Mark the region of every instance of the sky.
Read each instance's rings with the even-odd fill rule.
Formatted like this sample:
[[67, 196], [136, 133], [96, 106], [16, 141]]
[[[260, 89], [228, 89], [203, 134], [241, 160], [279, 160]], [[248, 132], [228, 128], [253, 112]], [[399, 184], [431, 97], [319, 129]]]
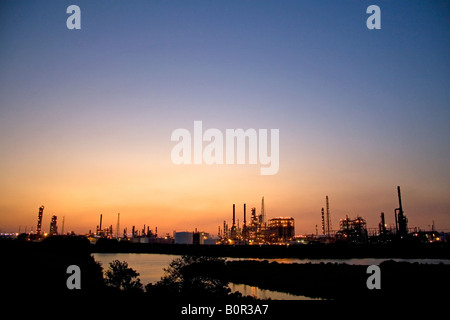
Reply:
[[[144, 224], [161, 234], [198, 229], [214, 234], [225, 219], [231, 226], [232, 204], [236, 204], [238, 218], [242, 224], [244, 203], [260, 212], [263, 195], [267, 217], [290, 216], [295, 219], [296, 234], [315, 233], [316, 224], [320, 230], [322, 206], [329, 195], [332, 229], [337, 229], [341, 218], [361, 216], [366, 219], [369, 228], [378, 228], [381, 212], [385, 212], [387, 225], [394, 225], [394, 209], [398, 207], [397, 186], [401, 186], [403, 205], [410, 227], [429, 229], [434, 220], [437, 230], [450, 231], [450, 54], [450, 7], [447, 1], [252, 1], [248, 0], [214, 1], [78, 1], [16, 1], [0, 2], [0, 232], [15, 232], [36, 229], [38, 208], [44, 204], [43, 230], [48, 232], [51, 215], [57, 215], [60, 228], [64, 216], [65, 230], [85, 233], [96, 228], [101, 213], [104, 225], [116, 226], [118, 212], [121, 227], [142, 229]], [[202, 121], [203, 129], [279, 129], [279, 172], [274, 175], [260, 175], [260, 164], [173, 164], [170, 153], [177, 142], [171, 141], [171, 133], [179, 127], [193, 132], [194, 121]], [[81, 8], [81, 29], [68, 30], [66, 8], [73, 3]], [[369, 30], [366, 25], [368, 5], [377, 4], [381, 10], [381, 29]]]

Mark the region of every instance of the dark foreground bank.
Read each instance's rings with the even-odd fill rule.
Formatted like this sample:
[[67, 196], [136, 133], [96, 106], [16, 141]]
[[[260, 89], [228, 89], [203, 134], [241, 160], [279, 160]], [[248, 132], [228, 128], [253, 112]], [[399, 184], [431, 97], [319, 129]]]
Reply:
[[[367, 286], [367, 266], [358, 266], [342, 264], [285, 264], [263, 261], [230, 261], [210, 256], [185, 256], [171, 265], [171, 271], [161, 282], [144, 287], [135, 286], [133, 290], [126, 290], [111, 286], [106, 282], [104, 273], [107, 266], [100, 266], [91, 255], [92, 245], [83, 237], [53, 237], [41, 242], [0, 241], [0, 249], [2, 254], [1, 271], [2, 277], [1, 288], [14, 303], [3, 303], [8, 308], [19, 302], [26, 306], [38, 302], [41, 309], [47, 306], [62, 307], [70, 305], [67, 310], [78, 311], [107, 306], [129, 310], [139, 308], [174, 318], [194, 317], [192, 307], [208, 306], [217, 308], [214, 318], [247, 317], [240, 314], [225, 314], [225, 306], [259, 305], [266, 304], [270, 306], [267, 314], [258, 316], [268, 319], [279, 319], [280, 315], [308, 308], [320, 308], [324, 304], [348, 303], [357, 301], [367, 303], [379, 301], [390, 303], [397, 301], [408, 301], [416, 306], [432, 303], [442, 305], [442, 300], [447, 299], [450, 286], [450, 265], [427, 265], [389, 261], [384, 262], [379, 266], [381, 271], [381, 289], [370, 290]], [[312, 302], [312, 305], [305, 306], [300, 302], [280, 302], [256, 300], [249, 297], [230, 293], [227, 289], [228, 282], [241, 283], [267, 289], [329, 300]], [[72, 265], [78, 266], [81, 272], [80, 289], [69, 289], [68, 281], [71, 276], [67, 268]], [[192, 253], [191, 249], [181, 253], [180, 250], [186, 246], [174, 246], [175, 253], [180, 254]], [[191, 312], [191, 315], [183, 315], [182, 310]], [[217, 310], [222, 310], [224, 314], [219, 314]], [[241, 308], [233, 307], [235, 311]]]
[[449, 296], [450, 284], [450, 265], [438, 264], [425, 264], [389, 261], [382, 262], [379, 266], [380, 270], [380, 289], [369, 289], [367, 282], [374, 283], [369, 278], [374, 273], [368, 270], [368, 266], [356, 265], [348, 265], [344, 263], [294, 264], [286, 264], [274, 262], [245, 260], [247, 261], [229, 261], [221, 266], [211, 266], [207, 264], [192, 266], [192, 273], [200, 273], [235, 283], [241, 283], [265, 289], [316, 298], [331, 299], [339, 301], [382, 300], [409, 299], [413, 301], [419, 300], [426, 301], [433, 299], [442, 299]]

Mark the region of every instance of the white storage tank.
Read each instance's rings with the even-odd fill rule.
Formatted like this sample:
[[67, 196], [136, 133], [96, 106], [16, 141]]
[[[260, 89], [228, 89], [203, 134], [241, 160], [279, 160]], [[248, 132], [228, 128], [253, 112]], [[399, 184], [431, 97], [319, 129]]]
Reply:
[[193, 244], [193, 232], [175, 232], [175, 244]]

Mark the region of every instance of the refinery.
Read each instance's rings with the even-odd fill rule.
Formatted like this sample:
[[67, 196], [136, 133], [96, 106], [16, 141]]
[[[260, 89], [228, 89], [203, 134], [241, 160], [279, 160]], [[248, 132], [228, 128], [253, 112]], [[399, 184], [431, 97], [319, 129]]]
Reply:
[[[255, 207], [250, 208], [250, 212], [248, 216], [246, 202], [242, 206], [243, 222], [241, 226], [236, 211], [236, 204], [232, 204], [232, 219], [230, 224], [225, 220], [218, 227], [217, 236], [198, 230], [167, 233], [163, 236], [158, 235], [158, 228], [151, 229], [147, 224], [140, 229], [133, 225], [129, 233], [128, 228], [120, 229], [120, 213], [117, 214], [117, 222], [114, 229], [112, 224], [104, 226], [102, 213], [99, 217], [99, 223], [96, 227], [94, 232], [90, 230], [85, 236], [89, 239], [91, 243], [95, 243], [100, 239], [115, 239], [132, 243], [153, 244], [215, 245], [298, 245], [312, 243], [353, 243], [357, 244], [372, 243], [378, 243], [382, 244], [399, 241], [413, 241], [419, 243], [448, 242], [450, 238], [450, 234], [436, 231], [433, 223], [430, 230], [425, 231], [415, 227], [408, 227], [408, 220], [403, 209], [400, 187], [397, 187], [398, 207], [393, 210], [395, 225], [387, 225], [384, 211], [380, 213], [380, 221], [377, 228], [368, 228], [365, 220], [362, 216], [340, 218], [338, 230], [332, 228], [329, 198], [325, 196], [325, 206], [318, 210], [318, 220], [321, 226], [319, 231], [318, 224], [313, 234], [295, 235], [295, 222], [293, 217], [279, 217], [267, 218], [265, 210], [263, 196], [259, 213]], [[0, 237], [7, 238], [17, 238], [29, 241], [40, 241], [46, 237], [58, 235], [76, 235], [72, 232], [64, 233], [64, 216], [60, 232], [57, 223], [57, 215], [52, 215], [48, 234], [42, 231], [44, 211], [45, 207], [41, 205], [38, 210], [38, 215], [36, 231], [24, 232], [12, 233], [0, 233]]]

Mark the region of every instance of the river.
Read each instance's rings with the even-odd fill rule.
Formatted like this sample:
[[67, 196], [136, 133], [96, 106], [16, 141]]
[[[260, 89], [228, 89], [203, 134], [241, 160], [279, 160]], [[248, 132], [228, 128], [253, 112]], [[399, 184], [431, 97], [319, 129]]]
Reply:
[[[100, 262], [105, 270], [109, 267], [109, 263], [115, 260], [126, 261], [128, 265], [139, 273], [139, 278], [144, 285], [159, 281], [164, 274], [164, 268], [167, 268], [171, 261], [182, 256], [178, 255], [154, 254], [114, 253], [94, 253], [93, 256], [96, 261]], [[245, 295], [250, 295], [260, 299], [265, 299], [270, 298], [274, 300], [311, 300], [311, 298], [303, 296], [299, 296], [286, 293], [262, 289], [256, 287], [243, 284], [230, 283], [229, 286], [232, 292], [238, 291]], [[389, 259], [374, 259], [370, 258], [364, 259], [295, 259], [288, 258], [284, 259], [250, 259], [253, 260], [267, 260], [270, 262], [275, 261], [279, 263], [344, 263], [356, 265], [378, 265], [382, 262]], [[430, 263], [434, 264], [439, 263], [450, 264], [450, 260], [434, 259], [391, 259], [397, 261], [401, 261], [425, 263]], [[247, 258], [227, 258], [227, 260], [250, 260]]]

